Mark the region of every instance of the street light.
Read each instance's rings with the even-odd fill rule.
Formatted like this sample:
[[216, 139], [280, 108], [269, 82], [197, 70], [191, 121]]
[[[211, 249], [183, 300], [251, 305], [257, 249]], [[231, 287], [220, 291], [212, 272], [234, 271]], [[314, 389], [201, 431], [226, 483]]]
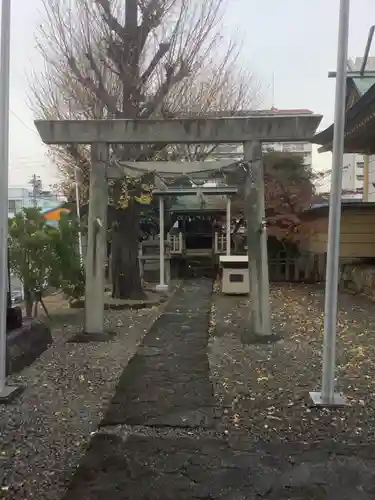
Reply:
[[9, 70], [10, 54], [10, 33], [11, 11], [11, 0], [2, 0], [1, 17], [0, 54], [0, 168], [0, 280], [0, 403], [8, 403], [16, 394], [20, 387], [16, 386], [10, 386], [6, 384], [7, 348], [7, 303], [8, 289], [7, 285], [8, 277], [8, 180], [9, 158], [9, 82], [10, 74]]
[[341, 394], [335, 392], [336, 337], [337, 323], [337, 311], [339, 264], [340, 242], [341, 200], [342, 190], [342, 168], [344, 148], [346, 90], [349, 25], [350, 0], [340, 0], [339, 26], [337, 64], [334, 129], [331, 185], [330, 200], [326, 279], [323, 359], [322, 382], [321, 392], [311, 392], [310, 397], [315, 405], [334, 406], [345, 406], [345, 400]]

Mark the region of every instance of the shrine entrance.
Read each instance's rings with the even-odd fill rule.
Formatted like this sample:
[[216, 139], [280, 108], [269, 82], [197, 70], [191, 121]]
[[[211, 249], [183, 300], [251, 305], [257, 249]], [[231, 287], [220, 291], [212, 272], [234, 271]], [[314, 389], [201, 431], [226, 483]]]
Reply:
[[213, 213], [208, 213], [202, 210], [200, 213], [190, 213], [188, 212], [176, 214], [171, 214], [171, 221], [176, 219], [169, 233], [169, 240], [175, 240], [176, 244], [174, 245], [176, 253], [180, 252], [183, 250], [185, 254], [191, 255], [210, 254], [218, 254], [227, 253], [227, 247], [230, 254], [231, 245], [230, 236], [227, 242], [226, 226], [227, 222], [227, 217], [224, 211]]
[[185, 242], [186, 252], [192, 252], [202, 250], [212, 250], [214, 239], [214, 224], [213, 217], [202, 215], [187, 215], [179, 220], [178, 221], [178, 230], [185, 235]]
[[[237, 187], [223, 186], [217, 186], [186, 188], [168, 188], [153, 191], [154, 195], [159, 197], [160, 234], [164, 234], [165, 241], [163, 246], [163, 239], [160, 235], [160, 260], [162, 274], [163, 260], [169, 261], [171, 268], [177, 271], [180, 276], [188, 274], [195, 276], [201, 273], [197, 272], [198, 268], [203, 275], [215, 275], [220, 255], [225, 254], [229, 255], [231, 251], [231, 197], [237, 193]], [[170, 228], [165, 227], [165, 219], [170, 221]], [[163, 264], [168, 266], [168, 261]]]
[[172, 242], [176, 240], [180, 242], [179, 247], [180, 252], [171, 254], [171, 262], [172, 274], [178, 278], [201, 277], [216, 277], [219, 260], [219, 255], [227, 253], [227, 246], [229, 254], [231, 247], [230, 238], [227, 243], [226, 236], [226, 217], [224, 213], [221, 217], [218, 213], [208, 214], [202, 211], [201, 213], [187, 213], [179, 214], [175, 223], [168, 234], [168, 241]]

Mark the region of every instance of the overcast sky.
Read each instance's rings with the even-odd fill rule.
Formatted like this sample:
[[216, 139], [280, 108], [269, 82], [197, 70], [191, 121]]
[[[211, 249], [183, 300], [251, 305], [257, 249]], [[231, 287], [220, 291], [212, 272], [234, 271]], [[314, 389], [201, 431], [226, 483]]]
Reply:
[[[330, 125], [333, 120], [334, 96], [334, 81], [327, 78], [328, 71], [335, 69], [336, 61], [339, 0], [229, 0], [231, 7], [226, 16], [226, 28], [229, 33], [241, 34], [243, 41], [243, 60], [247, 67], [252, 67], [264, 90], [264, 107], [269, 108], [272, 104], [272, 74], [275, 74], [275, 105], [279, 108], [307, 108], [324, 115], [323, 128]], [[56, 171], [46, 156], [46, 151], [34, 129], [33, 116], [27, 105], [28, 78], [31, 68], [39, 68], [41, 63], [36, 52], [34, 39], [42, 9], [42, 0], [12, 0], [11, 81], [10, 114], [10, 185], [26, 185], [33, 172], [40, 175], [46, 185], [56, 181]], [[375, 0], [352, 0], [349, 51], [349, 57], [362, 56], [370, 26], [375, 23]], [[314, 154], [314, 164], [315, 168], [330, 168], [330, 154], [322, 155]], [[375, 42], [371, 53], [375, 56]]]

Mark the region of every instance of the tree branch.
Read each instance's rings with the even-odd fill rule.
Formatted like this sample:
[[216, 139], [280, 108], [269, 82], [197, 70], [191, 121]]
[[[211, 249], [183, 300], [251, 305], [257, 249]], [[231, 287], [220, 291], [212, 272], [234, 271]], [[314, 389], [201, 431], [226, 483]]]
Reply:
[[105, 20], [109, 28], [117, 34], [121, 39], [125, 39], [126, 33], [125, 28], [121, 25], [115, 16], [111, 12], [110, 0], [94, 0], [101, 8], [103, 12]]
[[139, 29], [140, 37], [139, 43], [140, 53], [144, 50], [147, 39], [153, 29], [157, 28], [160, 24], [166, 9], [165, 8], [167, 2], [159, 0], [151, 0], [146, 4], [142, 4], [142, 2], [139, 4], [142, 15], [142, 21], [141, 25]]
[[170, 67], [166, 69], [166, 76], [164, 82], [160, 86], [158, 90], [150, 102], [146, 103], [144, 115], [147, 117], [151, 116], [162, 104], [165, 98], [168, 94], [171, 88], [182, 80], [189, 75], [188, 68], [182, 63], [180, 68], [174, 75], [174, 68]]
[[114, 115], [118, 114], [118, 110], [116, 104], [117, 99], [109, 94], [105, 87], [100, 71], [96, 64], [94, 60], [91, 52], [86, 52], [86, 57], [90, 63], [92, 69], [98, 81], [98, 85], [95, 84], [90, 77], [84, 77], [79, 69], [76, 59], [72, 55], [68, 60], [69, 65], [73, 74], [81, 84], [87, 87], [95, 96], [95, 97], [105, 105], [110, 113]]
[[170, 48], [170, 43], [161, 43], [158, 50], [154, 56], [146, 70], [145, 70], [141, 76], [141, 82], [142, 86], [146, 84], [148, 80], [160, 62], [163, 58], [168, 52]]

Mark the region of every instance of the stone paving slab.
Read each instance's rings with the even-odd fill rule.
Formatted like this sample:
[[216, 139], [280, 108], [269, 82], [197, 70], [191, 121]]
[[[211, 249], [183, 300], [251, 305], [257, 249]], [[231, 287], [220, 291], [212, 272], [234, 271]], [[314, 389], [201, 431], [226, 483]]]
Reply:
[[346, 454], [339, 455], [322, 449], [293, 451], [286, 446], [284, 450], [280, 449], [275, 453], [263, 446], [255, 447], [253, 440], [242, 440], [242, 449], [233, 449], [224, 438], [219, 436], [207, 437], [194, 433], [190, 436], [177, 437], [168, 431], [163, 435], [143, 435], [128, 433], [121, 435], [99, 433], [93, 439], [87, 454], [80, 466], [63, 500], [139, 500], [186, 500], [190, 499], [233, 500], [256, 500], [370, 500], [375, 495], [375, 476], [374, 461], [364, 457], [353, 457]]
[[194, 427], [208, 427], [213, 425], [214, 409], [213, 389], [209, 377], [209, 366], [207, 354], [208, 336], [208, 325], [211, 302], [212, 280], [197, 280], [187, 283], [175, 296], [167, 306], [164, 313], [153, 326], [145, 338], [137, 353], [123, 372], [118, 385], [116, 393], [102, 421], [102, 426], [121, 424], [136, 425]]
[[248, 475], [247, 486], [251, 481], [246, 469], [237, 468], [235, 462], [229, 460], [222, 469], [222, 456], [227, 447], [224, 441], [210, 438], [186, 439], [160, 438], [132, 436], [124, 440], [118, 436], [98, 435], [92, 440], [90, 449], [66, 495], [65, 500], [99, 500], [111, 498], [111, 500], [138, 500], [142, 499], [155, 500], [183, 500], [216, 498], [237, 483], [241, 483], [242, 492], [246, 494], [246, 488], [243, 484], [243, 476]]

